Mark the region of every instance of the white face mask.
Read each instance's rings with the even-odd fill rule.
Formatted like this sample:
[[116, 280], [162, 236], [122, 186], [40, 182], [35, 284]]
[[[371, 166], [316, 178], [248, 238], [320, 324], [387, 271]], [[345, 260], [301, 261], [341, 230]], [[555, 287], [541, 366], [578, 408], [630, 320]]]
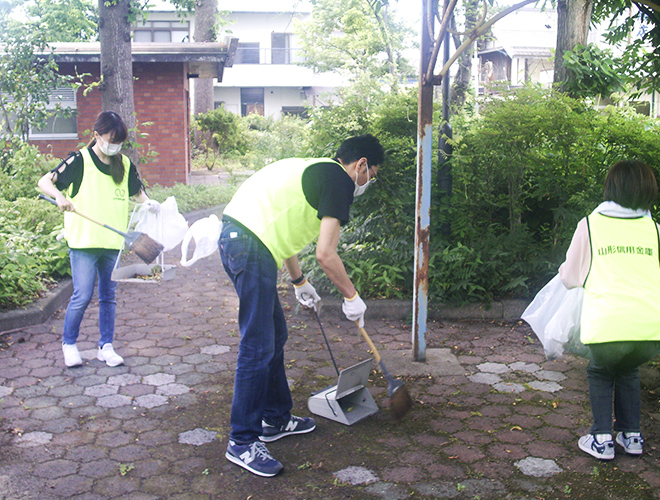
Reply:
[[[355, 186], [353, 194], [354, 198], [359, 196], [363, 194], [369, 186], [375, 182], [377, 178], [372, 178], [367, 180], [367, 182], [363, 185], [358, 185], [358, 177], [359, 173], [357, 171], [354, 183]], [[369, 175], [369, 167], [367, 164], [367, 175]]]
[[99, 134], [97, 142], [99, 146], [100, 151], [107, 156], [113, 156], [119, 153], [123, 146], [123, 142], [118, 144], [109, 143], [105, 142]]

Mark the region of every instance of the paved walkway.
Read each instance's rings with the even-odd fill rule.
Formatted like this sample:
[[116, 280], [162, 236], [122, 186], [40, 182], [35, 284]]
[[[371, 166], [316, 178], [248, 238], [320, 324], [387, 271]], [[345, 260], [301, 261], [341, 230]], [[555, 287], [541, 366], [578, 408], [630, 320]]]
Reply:
[[[19, 330], [2, 339], [10, 345], [0, 352], [0, 499], [254, 499], [526, 499], [583, 498], [642, 499], [660, 498], [660, 382], [657, 369], [644, 370], [643, 423], [646, 436], [645, 455], [637, 458], [618, 453], [614, 462], [600, 463], [577, 449], [576, 439], [588, 430], [590, 418], [583, 360], [569, 355], [548, 363], [528, 327], [514, 322], [430, 322], [427, 339], [430, 356], [426, 365], [411, 362], [410, 327], [390, 317], [384, 307], [365, 324], [393, 375], [403, 376], [416, 404], [403, 422], [394, 422], [387, 408], [387, 384], [379, 372], [372, 372], [369, 389], [381, 411], [349, 427], [318, 416], [318, 429], [309, 435], [286, 438], [268, 447], [284, 464], [285, 472], [274, 479], [259, 478], [229, 463], [224, 457], [238, 339], [237, 299], [216, 255], [188, 269], [178, 268], [175, 279], [157, 284], [121, 283], [118, 295], [116, 350], [127, 359], [125, 366], [110, 368], [95, 359], [97, 304], [89, 306], [79, 342], [85, 366], [69, 370], [63, 366], [60, 340], [63, 317], [61, 310], [43, 324]], [[286, 357], [297, 414], [308, 415], [307, 400], [311, 393], [336, 383], [336, 375], [314, 315], [296, 309], [292, 295], [284, 286], [282, 292], [291, 331]], [[344, 369], [370, 357], [354, 326], [329, 306], [320, 311], [338, 365]]]

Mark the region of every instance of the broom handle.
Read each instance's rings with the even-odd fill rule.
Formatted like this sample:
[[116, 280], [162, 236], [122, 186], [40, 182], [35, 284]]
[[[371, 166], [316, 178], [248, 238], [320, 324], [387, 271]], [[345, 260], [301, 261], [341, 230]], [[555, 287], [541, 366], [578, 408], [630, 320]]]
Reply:
[[[126, 238], [127, 234], [119, 230], [105, 224], [90, 217], [79, 212], [74, 208], [73, 212], [82, 217], [94, 223], [121, 235]], [[57, 202], [53, 198], [46, 196], [42, 194], [39, 194], [39, 198], [47, 201], [53, 204], [53, 205], [57, 206]]]
[[355, 323], [363, 337], [371, 349], [374, 355], [376, 362], [380, 364], [381, 362], [381, 357], [375, 345], [372, 341], [364, 328], [359, 325], [359, 321], [356, 319]]

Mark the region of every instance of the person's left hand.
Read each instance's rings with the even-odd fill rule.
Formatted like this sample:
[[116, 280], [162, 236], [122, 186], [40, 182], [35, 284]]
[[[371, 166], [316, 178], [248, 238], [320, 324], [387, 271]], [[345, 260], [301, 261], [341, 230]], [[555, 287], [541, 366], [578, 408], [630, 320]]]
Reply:
[[297, 300], [304, 306], [309, 308], [313, 307], [316, 303], [320, 301], [321, 299], [312, 285], [305, 279], [303, 283], [299, 285], [294, 285], [294, 289]]
[[151, 199], [146, 200], [143, 204], [151, 213], [157, 214], [160, 212], [161, 206], [160, 208], [160, 204], [158, 201]]

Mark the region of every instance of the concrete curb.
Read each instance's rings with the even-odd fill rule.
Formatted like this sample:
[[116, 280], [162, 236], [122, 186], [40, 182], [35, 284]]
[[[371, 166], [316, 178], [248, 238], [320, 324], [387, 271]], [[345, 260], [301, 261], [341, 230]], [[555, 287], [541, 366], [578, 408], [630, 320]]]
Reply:
[[57, 287], [47, 292], [45, 296], [23, 308], [20, 308], [0, 313], [0, 334], [25, 327], [43, 323], [57, 310], [67, 303], [73, 291], [73, 284], [71, 278], [66, 278], [58, 283]]

